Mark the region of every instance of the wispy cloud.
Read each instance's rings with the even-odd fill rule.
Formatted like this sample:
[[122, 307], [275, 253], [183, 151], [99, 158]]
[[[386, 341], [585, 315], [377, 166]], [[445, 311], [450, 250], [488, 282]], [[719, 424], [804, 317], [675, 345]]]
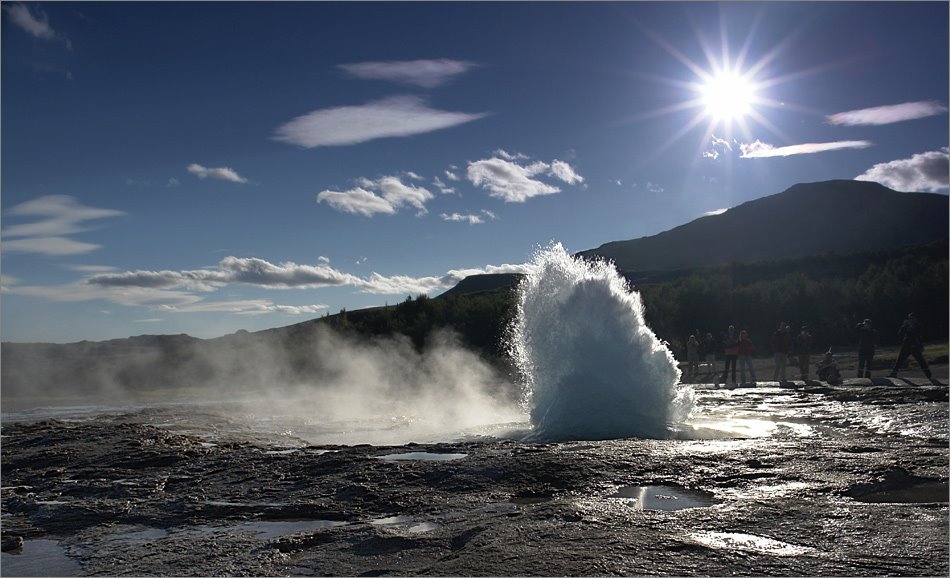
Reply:
[[[122, 211], [84, 206], [73, 197], [66, 195], [48, 195], [19, 204], [7, 210], [8, 217], [33, 217], [38, 219], [31, 222], [18, 224], [5, 227], [3, 231], [3, 251], [38, 253], [53, 256], [75, 255], [99, 249], [100, 245], [73, 240], [66, 236], [91, 230], [85, 223], [94, 220], [125, 215]], [[11, 236], [15, 240], [7, 240]]]
[[463, 73], [476, 65], [470, 62], [447, 59], [423, 59], [411, 61], [381, 61], [341, 64], [337, 67], [350, 75], [362, 79], [381, 80], [429, 88], [433, 88], [442, 84], [454, 77]]
[[301, 265], [291, 262], [276, 265], [262, 259], [229, 256], [219, 262], [216, 268], [178, 271], [148, 271], [142, 270], [94, 275], [88, 279], [88, 284], [112, 287], [136, 287], [158, 289], [181, 287], [194, 290], [212, 290], [225, 285], [243, 284], [276, 289], [305, 288], [309, 289], [360, 283], [359, 278], [338, 271], [325, 265]]
[[864, 173], [856, 177], [855, 180], [872, 181], [880, 183], [892, 189], [904, 192], [935, 192], [948, 189], [948, 175], [950, 175], [950, 156], [947, 148], [942, 150], [927, 152], [913, 155], [910, 159], [904, 159], [876, 164]]
[[484, 224], [486, 219], [493, 220], [497, 218], [495, 214], [490, 211], [483, 210], [478, 214], [467, 214], [453, 213], [449, 214], [443, 213], [440, 215], [442, 219], [446, 221], [467, 223], [471, 225], [480, 224]]
[[741, 153], [740, 158], [754, 158], [781, 157], [804, 154], [811, 154], [844, 149], [860, 149], [872, 146], [870, 141], [840, 141], [820, 143], [808, 143], [779, 147], [756, 140], [752, 143], [747, 143], [740, 144]]
[[719, 209], [712, 210], [704, 213], [703, 216], [712, 216], [719, 215], [724, 213], [729, 209], [727, 208], [721, 208]]
[[20, 3], [15, 4], [4, 4], [3, 8], [9, 15], [12, 22], [22, 29], [35, 37], [46, 40], [54, 40], [57, 36], [56, 32], [50, 27], [46, 14], [38, 10], [38, 16], [33, 14], [28, 7]]
[[883, 125], [933, 116], [947, 112], [947, 107], [936, 101], [918, 101], [892, 105], [875, 107], [849, 111], [833, 114], [826, 117], [831, 124], [849, 126], [872, 125]]
[[502, 151], [496, 151], [496, 157], [469, 162], [467, 170], [467, 179], [475, 185], [488, 190], [490, 196], [503, 199], [507, 202], [523, 202], [535, 196], [554, 194], [562, 191], [559, 187], [541, 181], [536, 177], [543, 175], [555, 178], [569, 184], [578, 184], [584, 180], [568, 163], [558, 160], [547, 163], [539, 161], [528, 164], [522, 164], [516, 161], [526, 160], [527, 157], [509, 154]]
[[[155, 296], [163, 294], [165, 290], [213, 291], [229, 285], [242, 284], [271, 289], [314, 289], [326, 287], [352, 286], [365, 293], [394, 294], [409, 292], [424, 293], [453, 286], [470, 274], [526, 272], [529, 265], [489, 265], [483, 268], [451, 270], [441, 276], [412, 277], [399, 275], [387, 276], [374, 272], [366, 279], [323, 265], [303, 265], [291, 262], [273, 264], [261, 259], [229, 256], [211, 268], [177, 271], [152, 271], [142, 270], [94, 275], [87, 278], [79, 294], [89, 295], [89, 286], [115, 290], [156, 292]], [[178, 291], [164, 304], [178, 308], [197, 303], [203, 299], [199, 296]]]
[[339, 107], [317, 110], [298, 117], [276, 128], [274, 139], [308, 148], [342, 145], [352, 145], [380, 138], [410, 136], [452, 127], [485, 117], [488, 113], [468, 113], [443, 111], [431, 108], [418, 96], [398, 96], [372, 102], [364, 105]]
[[317, 196], [317, 203], [325, 202], [336, 210], [370, 217], [376, 214], [393, 214], [405, 206], [416, 207], [418, 215], [427, 214], [425, 203], [435, 197], [426, 188], [403, 183], [398, 176], [385, 176], [375, 181], [364, 178], [358, 179], [359, 186], [345, 191], [323, 190]]
[[[244, 184], [248, 182], [248, 180], [229, 167], [209, 168], [196, 163], [193, 163], [187, 166], [187, 171], [197, 176], [201, 179], [210, 178]], [[176, 179], [174, 184], [178, 184]]]
[[733, 150], [731, 145], [727, 140], [717, 137], [713, 134], [711, 137], [711, 150], [703, 151], [702, 156], [705, 158], [717, 159], [720, 155], [720, 150], [731, 152]]

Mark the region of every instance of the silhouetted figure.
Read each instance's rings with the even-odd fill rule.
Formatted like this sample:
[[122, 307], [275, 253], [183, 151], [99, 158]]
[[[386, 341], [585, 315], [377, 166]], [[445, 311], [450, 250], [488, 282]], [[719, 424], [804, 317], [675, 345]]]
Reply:
[[724, 371], [719, 381], [725, 383], [731, 367], [732, 384], [736, 384], [736, 365], [738, 357], [739, 347], [738, 337], [734, 326], [730, 325], [726, 333], [723, 338], [723, 347], [725, 360]]
[[705, 357], [705, 361], [708, 365], [711, 374], [715, 369], [715, 363], [716, 351], [718, 346], [712, 332], [707, 332], [703, 342], [703, 348]]
[[754, 345], [747, 332], [744, 328], [739, 334], [738, 355], [738, 360], [740, 373], [741, 383], [746, 383], [745, 377], [746, 373], [746, 368], [748, 368], [752, 384], [757, 381], [752, 362], [752, 355], [754, 351]]
[[823, 359], [817, 364], [816, 370], [817, 378], [830, 384], [837, 385], [842, 382], [836, 361], [833, 357], [830, 348], [824, 355]]
[[775, 367], [773, 373], [773, 380], [786, 381], [786, 367], [789, 356], [792, 350], [792, 340], [789, 327], [784, 321], [779, 323], [777, 328], [771, 338], [771, 347], [774, 357]]
[[695, 379], [699, 372], [700, 348], [700, 343], [695, 335], [690, 335], [687, 344], [688, 375], [690, 379]]
[[807, 326], [803, 325], [799, 333], [794, 340], [795, 353], [798, 359], [799, 370], [801, 379], [807, 382], [809, 374], [809, 369], [811, 342], [812, 336], [807, 330]]
[[862, 377], [871, 378], [871, 366], [875, 352], [877, 337], [877, 331], [872, 327], [872, 323], [870, 319], [864, 319], [864, 322], [858, 324], [856, 328], [859, 333], [857, 377]]
[[924, 373], [931, 382], [935, 382], [928, 365], [922, 354], [923, 345], [921, 340], [922, 328], [920, 324], [917, 320], [914, 313], [910, 313], [901, 326], [898, 332], [898, 336], [902, 345], [895, 365], [889, 377], [897, 377], [898, 372], [909, 356], [913, 356]]

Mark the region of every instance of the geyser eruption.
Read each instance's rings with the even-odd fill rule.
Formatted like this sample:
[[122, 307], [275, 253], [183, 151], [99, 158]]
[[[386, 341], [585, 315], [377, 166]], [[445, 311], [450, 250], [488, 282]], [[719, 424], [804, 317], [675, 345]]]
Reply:
[[534, 428], [530, 437], [538, 439], [610, 439], [628, 437], [667, 438], [670, 424], [685, 421], [692, 408], [692, 389], [678, 384], [681, 373], [671, 352], [645, 324], [641, 298], [609, 262], [575, 259], [558, 243], [537, 252], [534, 257], [532, 270], [522, 281], [518, 290], [517, 314], [511, 329], [511, 353], [525, 381], [524, 401]]

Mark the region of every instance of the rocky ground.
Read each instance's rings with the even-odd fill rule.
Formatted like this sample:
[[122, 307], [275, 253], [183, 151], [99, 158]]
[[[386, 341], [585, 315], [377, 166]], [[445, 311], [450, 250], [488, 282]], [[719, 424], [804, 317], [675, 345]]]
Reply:
[[[764, 436], [735, 436], [717, 439], [629, 440], [535, 444], [495, 439], [408, 446], [271, 446], [246, 438], [213, 442], [147, 424], [141, 417], [113, 415], [95, 420], [3, 423], [2, 454], [2, 575], [465, 575], [948, 575], [948, 485], [947, 388], [912, 378], [904, 381], [848, 382], [839, 387], [799, 382], [767, 389], [699, 390], [732, 413], [765, 407], [779, 425]], [[912, 437], [892, 425], [901, 420], [916, 425]]]

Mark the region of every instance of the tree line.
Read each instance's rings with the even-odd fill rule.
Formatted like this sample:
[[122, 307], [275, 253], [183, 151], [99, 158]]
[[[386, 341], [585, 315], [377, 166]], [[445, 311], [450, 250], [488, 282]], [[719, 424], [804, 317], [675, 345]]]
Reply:
[[[898, 326], [909, 312], [915, 312], [924, 325], [926, 341], [945, 340], [950, 330], [948, 303], [948, 244], [944, 242], [924, 246], [850, 255], [828, 255], [751, 264], [737, 264], [684, 271], [667, 276], [665, 281], [638, 285], [644, 303], [646, 321], [660, 339], [668, 342], [677, 356], [685, 358], [685, 344], [690, 334], [712, 332], [716, 339], [730, 325], [747, 329], [757, 346], [757, 355], [769, 354], [769, 339], [780, 320], [790, 324], [794, 333], [807, 324], [815, 349], [856, 344], [855, 325], [869, 317], [878, 331], [881, 345], [896, 344]], [[339, 329], [375, 336], [399, 333], [409, 336], [417, 347], [423, 347], [427, 336], [436, 328], [449, 327], [458, 332], [466, 344], [489, 359], [504, 362], [506, 350], [505, 334], [515, 312], [515, 293], [513, 288], [465, 295], [450, 294], [434, 298], [409, 296], [399, 305], [349, 312], [344, 311], [324, 319]]]

